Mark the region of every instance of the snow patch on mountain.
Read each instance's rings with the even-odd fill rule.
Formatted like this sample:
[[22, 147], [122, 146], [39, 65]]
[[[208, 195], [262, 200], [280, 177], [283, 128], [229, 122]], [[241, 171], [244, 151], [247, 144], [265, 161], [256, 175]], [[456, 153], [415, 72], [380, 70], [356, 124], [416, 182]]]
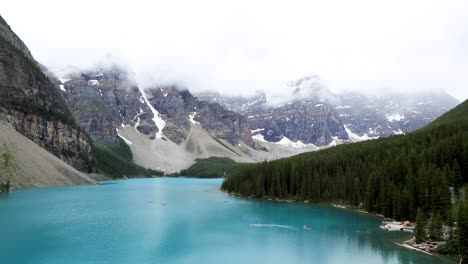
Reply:
[[339, 109], [348, 109], [353, 108], [349, 105], [345, 105], [343, 106], [337, 106], [334, 108]]
[[287, 147], [298, 148], [310, 147], [311, 146], [318, 149], [315, 145], [311, 144], [305, 144], [299, 140], [300, 141], [294, 142], [289, 139], [290, 138], [284, 137], [279, 141], [274, 143], [280, 145]]
[[343, 143], [338, 137], [332, 137], [332, 141], [326, 146], [329, 147], [333, 147], [339, 145]]
[[396, 121], [400, 121], [406, 118], [405, 117], [404, 115], [399, 115], [401, 114], [398, 113], [390, 115], [386, 114], [387, 120], [391, 122]]
[[66, 91], [65, 87], [64, 86], [65, 83], [71, 80], [72, 79], [64, 78], [60, 77], [59, 80], [61, 83], [59, 86], [59, 87], [62, 91]]
[[197, 124], [199, 125], [200, 123], [194, 120], [195, 117], [197, 113], [196, 111], [194, 112], [193, 113], [189, 115], [189, 119], [192, 124]]
[[261, 134], [255, 134], [257, 135], [253, 135], [252, 138], [253, 139], [263, 142], [268, 142], [263, 138], [265, 137]]
[[88, 86], [99, 86], [99, 81], [97, 80], [89, 80], [88, 82]]
[[376, 139], [379, 137], [371, 137], [367, 135], [369, 134], [364, 134], [361, 136], [358, 135], [354, 133], [345, 125], [344, 126], [346, 131], [350, 140], [350, 141], [355, 142], [364, 141], [369, 140]]
[[149, 101], [147, 98], [146, 93], [141, 87], [140, 85], [139, 88], [139, 89], [142, 95], [143, 99], [146, 103], [152, 112], [154, 117], [153, 116], [153, 121], [158, 129], [158, 133], [157, 131], [156, 136], [157, 139], [161, 139], [163, 135], [162, 131], [166, 124], [166, 123], [162, 118], [160, 114], [153, 106]]
[[164, 97], [167, 97], [168, 95], [167, 91], [166, 93], [161, 87], [160, 90], [163, 94]]
[[264, 128], [258, 128], [260, 129], [255, 129], [251, 130], [251, 132], [252, 134], [263, 131], [266, 129]]

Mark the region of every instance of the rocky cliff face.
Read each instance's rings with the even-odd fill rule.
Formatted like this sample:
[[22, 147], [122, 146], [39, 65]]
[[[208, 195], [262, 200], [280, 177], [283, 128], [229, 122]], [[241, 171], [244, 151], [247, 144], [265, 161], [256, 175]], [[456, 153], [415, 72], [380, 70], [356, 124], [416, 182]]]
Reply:
[[[357, 141], [411, 132], [427, 124], [445, 112], [457, 105], [458, 101], [446, 93], [438, 92], [399, 93], [376, 95], [367, 95], [359, 93], [346, 93], [334, 94], [321, 83], [317, 76], [307, 76], [296, 81], [286, 83], [285, 90], [290, 92], [282, 97], [273, 97], [263, 92], [258, 92], [250, 98], [236, 97], [228, 97], [222, 98], [225, 105], [229, 108], [248, 117], [249, 125], [254, 133], [254, 138], [271, 142], [279, 142], [283, 139], [301, 144], [313, 144], [317, 146], [326, 146], [341, 142]], [[210, 99], [208, 93], [202, 97], [206, 100], [221, 100], [217, 97]]]
[[248, 117], [250, 127], [255, 134], [255, 138], [272, 142], [279, 142], [284, 139], [301, 144], [312, 144], [316, 146], [326, 146], [338, 140], [343, 141], [349, 140], [348, 135], [338, 113], [332, 104], [336, 100], [329, 90], [322, 87], [318, 79], [313, 76], [308, 76], [296, 81], [286, 83], [285, 88], [291, 93], [285, 97], [277, 98], [273, 97], [261, 91], [257, 91], [253, 97], [249, 98], [243, 98], [237, 97], [224, 99], [227, 105], [234, 110]]
[[27, 47], [16, 34], [12, 31], [10, 27], [4, 19], [0, 16], [0, 37], [8, 43], [13, 47], [22, 53], [23, 56], [35, 63], [36, 63], [29, 50]]
[[255, 147], [246, 118], [239, 114], [229, 110], [217, 103], [211, 103], [199, 100], [187, 90], [170, 87], [146, 89], [142, 95], [142, 90], [135, 84], [124, 70], [114, 66], [113, 70], [103, 68], [99, 70], [85, 72], [80, 75], [76, 74], [68, 76], [68, 79], [63, 79], [63, 89], [69, 107], [80, 126], [94, 139], [111, 146], [118, 143], [118, 129], [129, 125], [134, 127], [139, 132], [154, 140], [162, 129], [160, 136], [163, 140], [169, 140], [179, 145], [188, 138], [193, 124], [198, 124], [215, 138], [225, 140], [231, 144], [237, 146], [240, 140], [250, 146]]
[[285, 137], [292, 141], [307, 144], [313, 144], [317, 146], [324, 146], [330, 144], [336, 139], [346, 141], [348, 137], [342, 122], [337, 112], [332, 105], [315, 100], [308, 100], [306, 101], [295, 101], [276, 106], [253, 107], [253, 108], [244, 107], [241, 113], [247, 116], [251, 128], [258, 137], [270, 142], [277, 142], [281, 140]]
[[252, 126], [253, 129], [262, 129], [263, 124], [269, 124], [264, 130], [263, 135], [267, 141], [278, 141], [285, 137], [294, 142], [300, 141], [306, 144], [312, 143], [317, 146], [322, 146], [330, 144], [336, 138], [340, 140], [348, 140], [348, 136], [340, 119], [336, 111], [333, 106], [315, 101], [298, 101], [276, 108], [266, 108], [259, 117], [255, 116], [248, 120], [252, 120], [252, 124], [257, 124], [257, 128]]
[[74, 167], [83, 170], [87, 168], [92, 157], [90, 144], [86, 135], [76, 125], [59, 90], [51, 82], [40, 69], [37, 62], [35, 62], [24, 44], [10, 29], [3, 19], [0, 19], [0, 110], [2, 117], [13, 125], [15, 129], [33, 141], [54, 154]]
[[213, 103], [217, 103], [222, 106], [225, 107], [226, 107], [226, 103], [225, 103], [224, 99], [220, 93], [212, 91], [201, 91], [203, 92], [198, 92], [193, 94], [194, 96], [198, 98], [198, 100]]
[[410, 132], [420, 128], [426, 125], [444, 113], [456, 106], [459, 102], [451, 96], [446, 93], [440, 92], [395, 93], [370, 96], [357, 93], [343, 93], [339, 94], [340, 102], [335, 107], [347, 128], [356, 134], [361, 136], [366, 135], [370, 137], [382, 137]]
[[241, 141], [252, 147], [255, 147], [249, 127], [246, 118], [239, 114], [229, 110], [219, 104], [200, 100], [194, 96], [187, 90], [180, 90], [175, 87], [166, 87], [162, 88], [150, 89], [148, 99], [166, 122], [165, 126], [163, 130], [163, 134], [172, 141], [178, 144], [185, 141], [190, 131], [191, 124], [198, 124], [215, 138], [225, 140], [236, 147]]
[[127, 73], [123, 70], [115, 67], [110, 69], [103, 69], [99, 71], [91, 71], [77, 75], [72, 75], [67, 79], [63, 79], [63, 87], [65, 96], [69, 107], [78, 123], [93, 139], [111, 146], [118, 145], [118, 136], [117, 129], [118, 127], [130, 125], [135, 127], [139, 132], [154, 139], [156, 133], [158, 129], [153, 121], [153, 114], [144, 100], [140, 91], [136, 85], [128, 78]]

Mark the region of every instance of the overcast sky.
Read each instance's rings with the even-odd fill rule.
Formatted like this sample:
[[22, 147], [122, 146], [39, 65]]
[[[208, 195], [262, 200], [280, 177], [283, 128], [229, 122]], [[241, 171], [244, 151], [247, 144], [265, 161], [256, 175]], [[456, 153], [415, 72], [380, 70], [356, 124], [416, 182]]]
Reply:
[[86, 67], [111, 57], [130, 65], [140, 80], [160, 82], [177, 82], [195, 90], [215, 90], [231, 93], [248, 93], [260, 89], [277, 92], [282, 82], [295, 79], [309, 73], [318, 74], [326, 86], [333, 91], [348, 90], [370, 90], [375, 91], [444, 89], [461, 100], [468, 98], [468, 0], [419, 1], [401, 0], [383, 1], [374, 0], [266, 1], [244, 0], [224, 1], [179, 1], [175, 0], [153, 1], [82, 0], [78, 1], [30, 0], [2, 0], [0, 13], [30, 49], [37, 60], [57, 71], [69, 66]]

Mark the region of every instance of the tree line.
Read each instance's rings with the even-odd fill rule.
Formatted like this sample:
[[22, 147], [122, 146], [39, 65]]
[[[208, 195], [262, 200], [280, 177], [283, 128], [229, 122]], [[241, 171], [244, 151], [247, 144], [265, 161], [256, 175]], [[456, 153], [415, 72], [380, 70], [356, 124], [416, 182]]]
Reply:
[[416, 220], [419, 211], [420, 217], [426, 219], [432, 218], [438, 226], [440, 222], [448, 224], [457, 217], [452, 209], [452, 199], [455, 203], [460, 200], [462, 195], [461, 188], [468, 180], [468, 102], [465, 102], [423, 129], [404, 135], [358, 143], [343, 145], [315, 152], [306, 153], [289, 158], [260, 163], [245, 167], [230, 174], [223, 182], [222, 189], [242, 195], [260, 198], [269, 198], [288, 199], [321, 203], [338, 203], [362, 209], [396, 219], [405, 220]]

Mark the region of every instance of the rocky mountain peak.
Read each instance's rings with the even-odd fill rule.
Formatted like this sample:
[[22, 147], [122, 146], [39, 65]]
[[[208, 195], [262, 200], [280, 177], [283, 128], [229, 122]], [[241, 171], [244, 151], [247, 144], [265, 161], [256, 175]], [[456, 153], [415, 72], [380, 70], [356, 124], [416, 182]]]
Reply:
[[302, 77], [296, 80], [292, 81], [288, 81], [287, 80], [286, 85], [290, 87], [295, 88], [294, 91], [296, 91], [296, 89], [304, 88], [312, 90], [316, 89], [320, 89], [322, 85], [320, 79], [319, 75], [310, 74], [309, 75], [305, 75]]
[[334, 94], [321, 82], [319, 77], [315, 75], [307, 75], [294, 81], [286, 82], [285, 87], [292, 92], [290, 96], [267, 98], [265, 93], [257, 93], [251, 97], [227, 97], [223, 98], [229, 108], [247, 117], [255, 138], [271, 142], [279, 142], [286, 139], [301, 144], [314, 144], [318, 146], [326, 146], [339, 142], [359, 141], [386, 136], [401, 134], [415, 130], [423, 126], [458, 104], [458, 101], [446, 93], [440, 91], [436, 92], [393, 93], [389, 94], [373, 95], [356, 92], [345, 92]]
[[325, 86], [317, 75], [307, 75], [294, 81], [290, 81], [285, 84], [287, 88], [291, 91], [291, 96], [290, 101], [299, 100], [313, 100], [323, 102], [327, 102], [333, 104], [337, 103], [340, 100]]
[[194, 97], [195, 95], [200, 101], [204, 101], [213, 103], [217, 103], [223, 106], [227, 105], [226, 104], [224, 100], [224, 99], [219, 92], [213, 91], [202, 91], [200, 92], [194, 93]]
[[119, 143], [117, 128], [130, 125], [135, 127], [137, 131], [149, 137], [154, 139], [158, 129], [153, 120], [154, 115], [149, 107], [146, 103], [137, 85], [129, 78], [130, 74], [123, 68], [115, 66], [105, 68], [99, 67], [81, 72], [69, 74], [62, 85], [68, 105], [79, 124], [93, 139], [111, 146], [117, 145]]
[[170, 87], [159, 87], [147, 90], [150, 96], [147, 98], [150, 102], [161, 115], [166, 124], [163, 130], [163, 134], [172, 141], [179, 144], [186, 140], [191, 130], [191, 126], [196, 125], [200, 126], [214, 137], [225, 140], [236, 147], [240, 140], [250, 146], [254, 146], [246, 118], [239, 114], [229, 110], [223, 106], [210, 100], [201, 100], [193, 95], [186, 88]]

